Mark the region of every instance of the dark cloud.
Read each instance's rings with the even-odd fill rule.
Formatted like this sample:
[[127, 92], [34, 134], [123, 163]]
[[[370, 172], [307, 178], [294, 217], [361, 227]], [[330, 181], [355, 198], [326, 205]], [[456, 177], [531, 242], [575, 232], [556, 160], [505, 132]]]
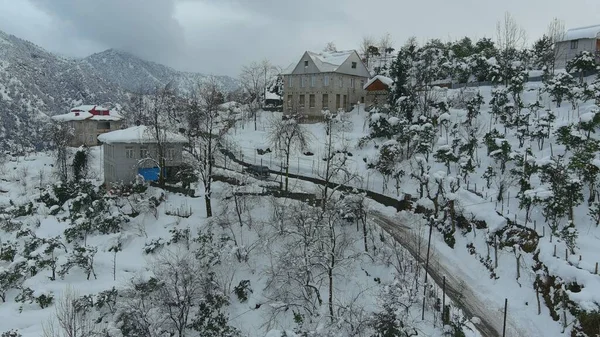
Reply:
[[185, 51], [185, 42], [182, 28], [174, 17], [176, 0], [40, 0], [30, 0], [32, 3], [58, 21], [72, 29], [72, 34], [95, 42], [102, 45], [129, 51], [151, 60], [172, 63]]
[[38, 44], [52, 51], [75, 56], [83, 56], [112, 47], [126, 50], [146, 59], [163, 63], [176, 69], [237, 76], [242, 65], [266, 58], [283, 68], [298, 59], [304, 50], [321, 50], [328, 41], [334, 41], [340, 49], [357, 48], [362, 37], [368, 35], [376, 38], [390, 32], [395, 46], [401, 45], [409, 36], [416, 36], [420, 42], [433, 38], [452, 40], [467, 36], [478, 38], [495, 36], [495, 23], [503, 17], [505, 11], [509, 11], [526, 30], [531, 41], [542, 35], [551, 19], [556, 16], [565, 21], [567, 28], [600, 23], [600, 0], [581, 0], [577, 6], [566, 0], [506, 0], [502, 1], [454, 0], [403, 1], [399, 0], [188, 0], [0, 0], [0, 28]]

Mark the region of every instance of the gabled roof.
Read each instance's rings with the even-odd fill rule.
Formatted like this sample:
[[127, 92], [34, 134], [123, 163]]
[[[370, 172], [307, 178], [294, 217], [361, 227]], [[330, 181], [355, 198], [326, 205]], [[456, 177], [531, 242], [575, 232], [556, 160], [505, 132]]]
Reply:
[[570, 29], [566, 31], [565, 37], [563, 41], [568, 41], [582, 39], [594, 39], [600, 37], [600, 25], [591, 25], [593, 26], [588, 26]]
[[353, 50], [347, 50], [345, 51], [315, 53], [307, 50], [307, 53], [311, 58], [317, 67], [321, 72], [335, 72], [339, 66], [343, 64], [355, 51]]
[[391, 78], [381, 75], [377, 75], [368, 80], [370, 81], [368, 81], [364, 86], [363, 89], [365, 89], [365, 90], [372, 84], [377, 81], [379, 81], [386, 86], [389, 87], [393, 84], [393, 80]]
[[52, 116], [52, 119], [58, 121], [78, 121], [82, 120], [109, 121], [118, 121], [124, 118], [119, 114], [101, 106], [93, 105], [82, 105], [72, 108], [69, 113], [65, 114], [58, 115]]
[[[359, 55], [355, 50], [344, 50], [346, 51], [324, 52], [319, 53], [308, 51], [306, 51], [303, 55], [300, 61], [292, 64], [285, 69], [282, 74], [286, 75], [304, 73], [342, 73], [366, 77], [370, 76], [369, 72]], [[351, 65], [350, 60], [357, 63], [358, 67], [353, 68], [349, 73], [348, 68]], [[307, 67], [303, 62], [309, 62]], [[310, 72], [305, 72], [308, 66]]]
[[[119, 143], [152, 144], [157, 142], [154, 132], [154, 130], [143, 125], [141, 125], [105, 133], [98, 136], [98, 140], [107, 144]], [[161, 138], [168, 143], [188, 143], [187, 139], [182, 135], [172, 132], [166, 131], [162, 131]]]

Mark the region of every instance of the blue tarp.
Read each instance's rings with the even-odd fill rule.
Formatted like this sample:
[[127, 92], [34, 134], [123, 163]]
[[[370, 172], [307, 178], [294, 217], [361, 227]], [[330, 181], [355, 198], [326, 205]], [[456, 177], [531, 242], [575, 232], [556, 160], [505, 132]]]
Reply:
[[[159, 172], [160, 172], [158, 167], [153, 167], [155, 168], [139, 168], [137, 173], [143, 177], [145, 181], [158, 181], [159, 179]], [[163, 173], [166, 177], [166, 170], [163, 170]]]

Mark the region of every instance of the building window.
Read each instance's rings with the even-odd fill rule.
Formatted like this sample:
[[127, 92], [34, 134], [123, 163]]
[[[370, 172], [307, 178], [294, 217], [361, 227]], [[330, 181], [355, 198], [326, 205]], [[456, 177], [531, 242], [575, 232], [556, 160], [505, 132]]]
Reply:
[[365, 103], [365, 97], [363, 96], [361, 96], [361, 100], [360, 101], [361, 103]]
[[149, 156], [149, 152], [147, 148], [146, 147], [142, 147], [141, 149], [140, 147], [140, 159], [147, 159]]
[[322, 106], [323, 110], [324, 110], [328, 109], [328, 105], [329, 101], [328, 94], [323, 94], [322, 99]]
[[305, 77], [301, 77], [301, 87], [304, 88], [305, 86]]
[[288, 78], [288, 87], [291, 87], [289, 88], [293, 87], [293, 78], [294, 77], [290, 76]]
[[104, 121], [100, 121], [95, 125], [97, 125], [97, 129], [101, 130], [110, 129], [110, 122]]
[[299, 95], [299, 103], [300, 107], [304, 107], [305, 103], [305, 95]]
[[365, 82], [363, 81], [365, 80], [360, 80], [360, 89], [364, 89]]
[[336, 110], [339, 110], [340, 108], [340, 94], [336, 94]]
[[316, 80], [316, 76], [314, 75], [312, 75], [311, 78], [311, 87], [315, 87]]
[[168, 148], [166, 152], [166, 159], [169, 161], [174, 161], [175, 159], [175, 149], [173, 148]]
[[356, 69], [357, 67], [357, 62], [352, 62], [351, 66], [353, 68], [351, 69]]
[[135, 157], [135, 155], [133, 147], [126, 147], [125, 151], [125, 155], [127, 159], [134, 159]]
[[305, 60], [304, 63], [304, 67], [308, 67], [308, 60]]
[[291, 95], [286, 96], [288, 97], [287, 99], [288, 107], [291, 108], [292, 106], [292, 104], [293, 96]]
[[355, 80], [356, 79], [352, 78], [350, 80], [350, 88], [354, 88]]
[[329, 75], [324, 75], [324, 86], [329, 86]]
[[339, 88], [343, 88], [343, 79], [341, 76], [339, 79]]
[[315, 106], [315, 96], [314, 94], [310, 94], [309, 97], [309, 106], [310, 108], [314, 108]]
[[572, 41], [571, 42], [571, 47], [569, 48], [574, 49], [578, 49], [578, 40], [574, 40]]

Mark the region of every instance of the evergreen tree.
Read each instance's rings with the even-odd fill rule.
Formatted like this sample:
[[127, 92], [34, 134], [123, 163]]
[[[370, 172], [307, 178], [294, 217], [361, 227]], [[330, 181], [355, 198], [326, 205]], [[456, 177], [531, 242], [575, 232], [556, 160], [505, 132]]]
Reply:
[[535, 42], [533, 46], [533, 53], [534, 57], [533, 64], [535, 68], [544, 71], [544, 78], [548, 78], [554, 61], [554, 45], [551, 38], [544, 34], [540, 39]]
[[587, 51], [583, 51], [572, 59], [567, 62], [566, 68], [567, 72], [572, 73], [579, 73], [580, 83], [583, 83], [583, 79], [586, 74], [595, 70], [596, 68], [596, 61], [595, 57], [591, 52]]
[[569, 74], [563, 73], [558, 73], [551, 77], [545, 84], [545, 89], [550, 95], [553, 99], [553, 101], [557, 103], [557, 107], [560, 107], [564, 99], [567, 98], [572, 88], [575, 84], [573, 77]]
[[411, 65], [412, 61], [413, 46], [400, 49], [395, 60], [392, 63], [390, 71], [390, 77], [395, 81], [389, 96], [389, 103], [393, 110], [398, 111], [401, 116], [411, 122], [413, 120], [415, 105], [416, 105], [412, 86], [410, 78]]

